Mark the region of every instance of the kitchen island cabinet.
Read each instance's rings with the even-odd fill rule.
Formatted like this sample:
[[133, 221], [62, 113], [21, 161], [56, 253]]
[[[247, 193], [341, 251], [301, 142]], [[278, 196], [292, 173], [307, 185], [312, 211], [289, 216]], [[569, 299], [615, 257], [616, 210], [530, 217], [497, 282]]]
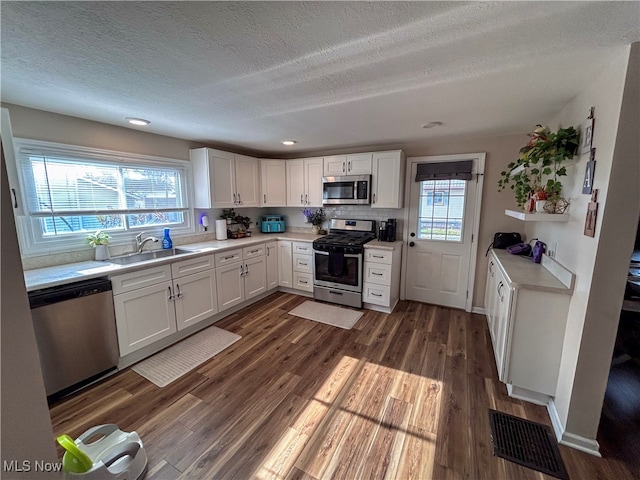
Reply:
[[485, 308], [499, 379], [507, 385], [509, 396], [544, 405], [555, 395], [573, 279], [570, 273], [565, 278], [569, 279], [566, 285], [541, 265], [532, 263], [527, 257], [509, 255], [506, 251], [492, 250], [489, 258], [485, 296]]

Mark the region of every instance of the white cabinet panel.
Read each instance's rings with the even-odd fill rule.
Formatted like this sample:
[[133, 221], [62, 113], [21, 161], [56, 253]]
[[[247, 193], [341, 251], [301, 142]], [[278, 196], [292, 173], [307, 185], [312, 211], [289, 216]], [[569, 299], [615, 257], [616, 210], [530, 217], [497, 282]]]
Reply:
[[266, 260], [264, 256], [250, 259], [244, 261], [245, 268], [244, 277], [245, 287], [244, 285], [245, 296], [245, 300], [247, 300], [257, 296], [267, 291], [266, 272]]
[[185, 276], [174, 280], [174, 300], [176, 312], [176, 319], [177, 329], [181, 330], [212, 316], [218, 312], [216, 285], [216, 277], [214, 268], [209, 270]]
[[363, 287], [363, 302], [377, 305], [385, 307], [389, 307], [390, 302], [391, 287], [387, 286], [369, 283], [364, 282]]
[[235, 154], [236, 207], [258, 207], [260, 203], [259, 199], [260, 189], [260, 180], [259, 163], [256, 158], [243, 155]]
[[292, 241], [277, 240], [278, 252], [278, 258], [279, 286], [290, 288], [293, 288], [292, 251]]
[[393, 151], [389, 152], [373, 153], [372, 174], [372, 208], [403, 208], [404, 180], [404, 155], [402, 151]]
[[308, 255], [294, 254], [293, 255], [293, 270], [298, 272], [307, 273], [312, 273], [312, 256]]
[[360, 154], [338, 155], [328, 157], [324, 157], [324, 166], [323, 171], [325, 177], [334, 176], [367, 175], [372, 173], [372, 153], [362, 153]]
[[136, 290], [144, 287], [154, 285], [162, 282], [171, 281], [171, 265], [165, 265], [163, 266], [155, 267], [114, 276], [111, 277], [112, 289], [114, 295]]
[[114, 301], [120, 356], [124, 356], [168, 336], [177, 331], [174, 305], [171, 299], [172, 293], [172, 283], [168, 281], [113, 296]]
[[267, 290], [271, 290], [277, 288], [279, 284], [278, 264], [278, 254], [277, 241], [272, 241], [270, 242], [266, 242], [265, 246], [266, 252], [266, 265], [267, 273], [266, 271], [267, 281]]
[[206, 255], [177, 262], [171, 264], [171, 274], [174, 279], [215, 268], [214, 255]]
[[242, 275], [243, 269], [242, 262], [237, 262], [232, 264], [222, 266], [216, 268], [216, 279], [217, 287], [218, 307], [219, 313], [244, 301], [245, 297], [244, 290], [244, 279]]
[[392, 250], [388, 249], [380, 249], [365, 247], [363, 267], [363, 301], [364, 307], [389, 313], [392, 312], [399, 299], [400, 277], [402, 244], [399, 242]]
[[286, 160], [286, 167], [287, 189], [287, 206], [311, 206], [322, 207], [322, 190], [323, 158], [308, 158], [309, 159]]
[[242, 256], [242, 248], [220, 252], [214, 254], [216, 267], [222, 266], [241, 261], [243, 257]]
[[309, 273], [295, 272], [294, 270], [293, 275], [293, 288], [296, 289], [309, 292], [313, 292], [313, 275]]
[[261, 190], [260, 206], [265, 207], [269, 207], [274, 206], [278, 207], [287, 205], [286, 160], [274, 160], [260, 159], [260, 166]]
[[323, 162], [323, 175], [327, 177], [341, 176], [345, 176], [347, 174], [346, 163], [346, 155], [335, 155], [337, 156], [324, 157]]

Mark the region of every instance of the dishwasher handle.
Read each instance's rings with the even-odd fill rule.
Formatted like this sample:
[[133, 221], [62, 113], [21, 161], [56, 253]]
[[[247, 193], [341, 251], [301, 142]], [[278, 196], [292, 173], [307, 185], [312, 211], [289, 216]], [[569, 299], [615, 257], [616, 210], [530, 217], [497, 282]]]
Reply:
[[29, 300], [31, 309], [59, 303], [64, 301], [100, 293], [112, 290], [111, 283], [108, 278], [97, 278], [69, 284], [57, 286], [29, 292]]

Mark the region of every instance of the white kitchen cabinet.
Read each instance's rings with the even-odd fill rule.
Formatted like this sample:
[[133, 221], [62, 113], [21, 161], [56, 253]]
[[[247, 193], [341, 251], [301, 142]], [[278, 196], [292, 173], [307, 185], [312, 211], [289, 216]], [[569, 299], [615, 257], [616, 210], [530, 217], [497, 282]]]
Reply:
[[285, 240], [277, 240], [278, 256], [278, 261], [279, 269], [278, 267], [279, 286], [289, 288], [293, 287], [292, 253], [292, 242]]
[[[489, 259], [485, 297], [485, 306], [499, 379], [506, 384], [510, 396], [544, 405], [555, 395], [571, 291], [539, 264], [534, 264], [527, 258], [509, 255], [503, 251], [492, 250]], [[525, 284], [519, 278], [527, 279]]]
[[364, 308], [391, 313], [398, 302], [399, 298], [402, 242], [394, 242], [388, 247], [379, 245], [383, 242], [373, 242], [378, 244], [379, 248], [365, 246], [363, 266], [363, 304]]
[[215, 275], [213, 256], [209, 255], [170, 264], [111, 277], [113, 291], [120, 355], [124, 356], [151, 344], [180, 330], [212, 316], [218, 311], [217, 306]]
[[362, 153], [360, 154], [338, 155], [334, 156], [324, 157], [324, 166], [323, 170], [326, 177], [333, 176], [364, 175], [372, 174], [372, 153]]
[[323, 158], [305, 158], [307, 159], [286, 160], [287, 206], [303, 206], [322, 207], [322, 187], [323, 165]]
[[265, 248], [265, 243], [243, 248], [215, 254], [218, 309], [221, 312], [267, 291]]
[[281, 207], [287, 205], [286, 161], [275, 159], [260, 159], [260, 166], [261, 189], [260, 198], [260, 207]]
[[196, 208], [222, 208], [255, 207], [259, 206], [260, 180], [258, 159], [247, 156], [204, 147], [190, 150], [190, 158], [192, 165], [194, 184], [194, 199]]
[[265, 243], [266, 257], [266, 268], [267, 286], [267, 290], [272, 290], [278, 287], [279, 283], [278, 265], [278, 252], [277, 241], [272, 241]]
[[404, 175], [405, 157], [403, 151], [390, 151], [388, 152], [377, 152], [373, 154], [372, 169], [371, 208], [403, 208], [404, 182]]
[[308, 292], [313, 292], [313, 251], [312, 244], [307, 242], [292, 242], [292, 264], [293, 286], [294, 289], [300, 290]]
[[5, 158], [5, 163], [9, 185], [13, 210], [16, 216], [21, 216], [25, 215], [25, 211], [23, 203], [18, 179], [17, 166], [15, 159], [15, 153], [13, 141], [13, 136], [9, 112], [8, 108], [0, 108], [0, 135], [2, 139], [2, 147]]

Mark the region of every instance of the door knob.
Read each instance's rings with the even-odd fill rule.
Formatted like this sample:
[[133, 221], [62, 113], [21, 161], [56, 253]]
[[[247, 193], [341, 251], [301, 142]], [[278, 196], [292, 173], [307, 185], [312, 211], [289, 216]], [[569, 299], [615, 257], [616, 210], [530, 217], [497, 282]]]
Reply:
[[411, 237], [415, 237], [415, 232], [411, 232], [410, 235]]
[[414, 243], [413, 241], [409, 243], [410, 248], [411, 247], [414, 247], [415, 245], [415, 241]]

